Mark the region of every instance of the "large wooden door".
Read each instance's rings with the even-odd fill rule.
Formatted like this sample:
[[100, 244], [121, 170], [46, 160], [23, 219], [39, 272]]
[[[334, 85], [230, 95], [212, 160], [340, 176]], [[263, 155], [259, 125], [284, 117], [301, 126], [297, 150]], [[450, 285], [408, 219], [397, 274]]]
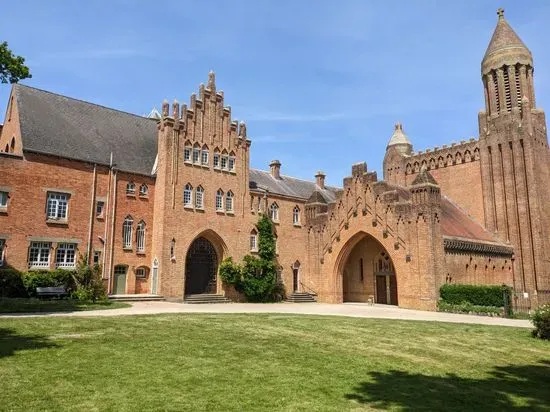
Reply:
[[207, 239], [200, 237], [193, 242], [188, 252], [186, 261], [185, 282], [185, 295], [195, 294], [216, 293], [216, 285], [218, 260], [217, 255], [213, 246]]
[[386, 276], [384, 275], [377, 275], [376, 278], [376, 303], [387, 304], [387, 289]]

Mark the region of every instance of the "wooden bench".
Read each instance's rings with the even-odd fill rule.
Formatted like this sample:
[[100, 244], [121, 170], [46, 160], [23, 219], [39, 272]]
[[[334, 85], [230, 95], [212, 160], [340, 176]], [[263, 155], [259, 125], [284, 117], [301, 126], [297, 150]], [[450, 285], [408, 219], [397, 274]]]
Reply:
[[39, 298], [51, 297], [55, 297], [60, 298], [64, 296], [68, 295], [65, 288], [63, 287], [37, 287], [36, 289], [36, 293]]

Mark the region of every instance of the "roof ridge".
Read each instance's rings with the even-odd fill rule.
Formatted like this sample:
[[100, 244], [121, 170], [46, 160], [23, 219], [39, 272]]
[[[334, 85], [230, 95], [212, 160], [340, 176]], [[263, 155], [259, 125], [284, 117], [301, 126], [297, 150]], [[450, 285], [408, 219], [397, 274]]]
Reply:
[[122, 110], [110, 107], [100, 104], [68, 96], [58, 93], [53, 92], [43, 89], [36, 87], [16, 83], [12, 86], [15, 88], [21, 87], [38, 91], [49, 94], [54, 96], [58, 96], [69, 100], [87, 104], [102, 108], [108, 110], [136, 117], [147, 120], [156, 120], [151, 118]]
[[[284, 177], [292, 179], [310, 183], [312, 184], [316, 184], [316, 182], [312, 180], [308, 180], [292, 176], [286, 175], [281, 174], [282, 177]], [[250, 168], [250, 170], [258, 171], [263, 173], [271, 175], [270, 171], [259, 169], [254, 168]], [[328, 187], [336, 189], [340, 189], [341, 188], [334, 186], [328, 185], [326, 186], [325, 187], [325, 191], [327, 187]]]

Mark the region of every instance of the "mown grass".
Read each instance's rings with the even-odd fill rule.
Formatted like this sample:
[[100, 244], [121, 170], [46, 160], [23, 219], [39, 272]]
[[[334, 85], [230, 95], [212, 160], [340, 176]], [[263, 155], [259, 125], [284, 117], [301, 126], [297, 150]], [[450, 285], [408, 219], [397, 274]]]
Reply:
[[95, 303], [70, 299], [55, 299], [45, 300], [33, 298], [0, 298], [0, 313], [23, 313], [46, 312], [62, 312], [77, 311], [98, 310], [123, 308], [132, 306], [123, 302], [103, 301]]
[[0, 409], [18, 411], [40, 410], [59, 411], [141, 411], [145, 410], [188, 411], [335, 411], [385, 409], [396, 410], [494, 411], [513, 410], [550, 410], [550, 342], [532, 339], [529, 329], [424, 322], [288, 315], [237, 315], [168, 315], [95, 318], [48, 318], [0, 319], [0, 375], [2, 379]]

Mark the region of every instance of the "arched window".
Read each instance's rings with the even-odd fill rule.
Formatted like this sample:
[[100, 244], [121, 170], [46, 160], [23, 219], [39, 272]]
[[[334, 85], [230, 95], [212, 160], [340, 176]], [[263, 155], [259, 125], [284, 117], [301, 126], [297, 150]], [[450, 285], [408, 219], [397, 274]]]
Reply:
[[220, 154], [218, 149], [217, 148], [214, 150], [213, 161], [213, 167], [219, 169], [220, 167]]
[[208, 165], [208, 161], [209, 153], [208, 148], [205, 144], [202, 148], [201, 155], [201, 164], [204, 165]]
[[143, 197], [148, 195], [148, 186], [146, 184], [142, 184], [140, 187], [139, 191], [139, 195]]
[[192, 151], [192, 147], [190, 142], [188, 141], [185, 142], [184, 153], [184, 161], [187, 162], [191, 162]]
[[170, 243], [170, 256], [171, 260], [175, 260], [175, 246], [176, 242], [175, 239], [172, 239]]
[[192, 197], [193, 188], [191, 184], [189, 183], [185, 186], [184, 191], [183, 199], [184, 205], [185, 206], [192, 207]]
[[216, 193], [216, 197], [215, 206], [217, 211], [223, 211], [223, 200], [224, 192], [220, 189], [218, 189]]
[[15, 138], [12, 138], [10, 148], [10, 153], [13, 153], [15, 149]]
[[228, 191], [226, 195], [225, 204], [225, 210], [229, 212], [232, 212], [233, 210], [233, 195], [232, 191]]
[[228, 170], [230, 171], [234, 171], [235, 169], [235, 156], [234, 152], [230, 152], [228, 159]]
[[196, 188], [195, 205], [195, 207], [199, 209], [203, 209], [204, 207], [204, 190], [201, 185]]
[[226, 151], [225, 150], [222, 152], [221, 161], [221, 169], [226, 170], [227, 170], [228, 166], [228, 155]]
[[136, 233], [136, 251], [141, 253], [145, 252], [145, 223], [144, 221], [140, 221], [137, 226]]
[[126, 190], [126, 194], [130, 194], [131, 195], [135, 194], [135, 184], [131, 181], [127, 183]]
[[300, 225], [300, 210], [298, 206], [295, 206], [293, 210], [293, 224], [296, 225]]
[[279, 221], [279, 208], [278, 206], [275, 202], [271, 204], [270, 209], [270, 216], [272, 221], [277, 222]]
[[123, 226], [123, 248], [126, 249], [131, 249], [132, 247], [132, 239], [133, 223], [133, 219], [131, 216], [127, 216], [124, 221]]
[[253, 229], [250, 234], [250, 251], [255, 252], [259, 251], [258, 250], [258, 238], [257, 231], [254, 229]]
[[197, 144], [195, 144], [193, 148], [192, 158], [192, 162], [195, 164], [200, 164], [200, 156], [201, 150], [199, 145]]

